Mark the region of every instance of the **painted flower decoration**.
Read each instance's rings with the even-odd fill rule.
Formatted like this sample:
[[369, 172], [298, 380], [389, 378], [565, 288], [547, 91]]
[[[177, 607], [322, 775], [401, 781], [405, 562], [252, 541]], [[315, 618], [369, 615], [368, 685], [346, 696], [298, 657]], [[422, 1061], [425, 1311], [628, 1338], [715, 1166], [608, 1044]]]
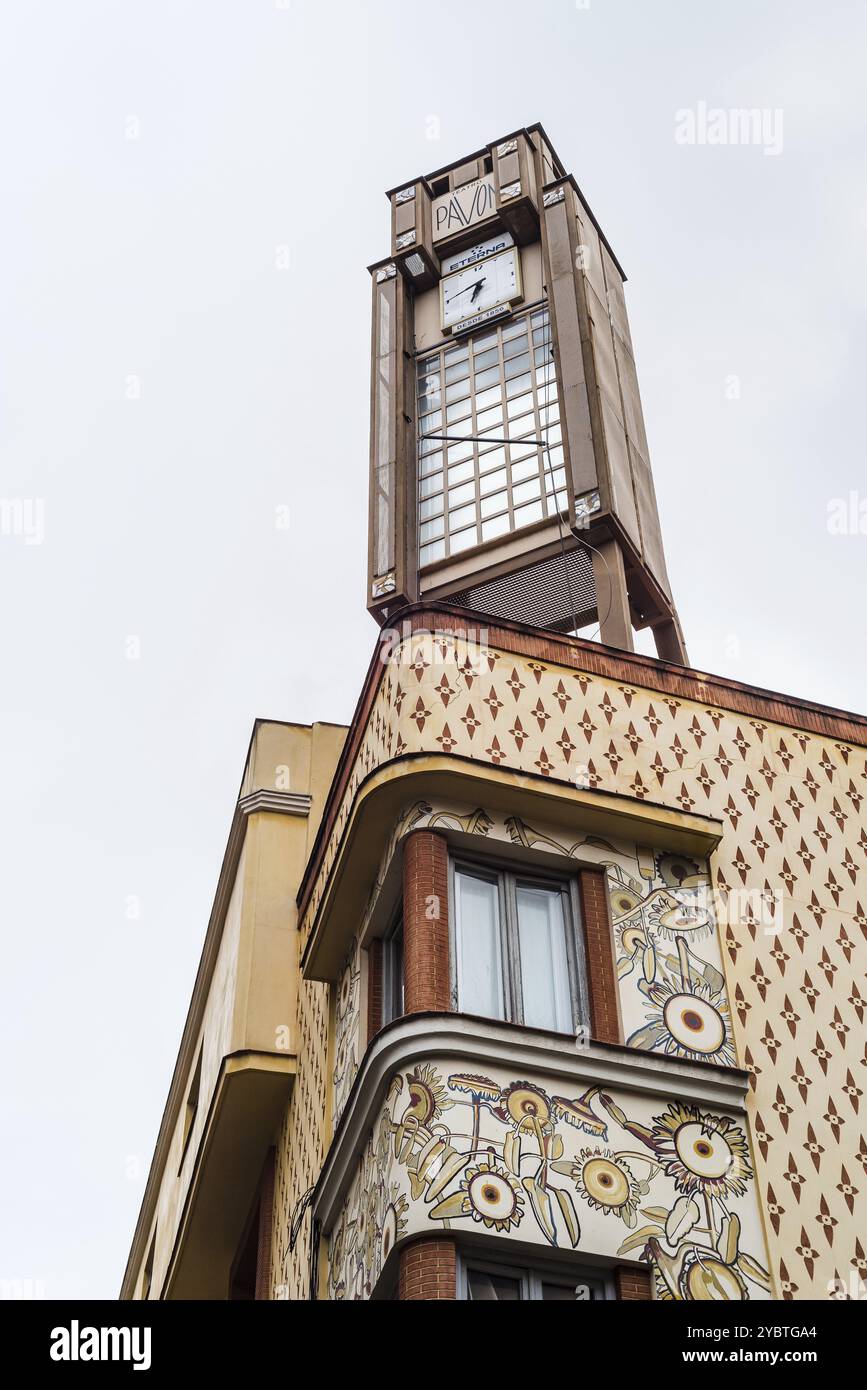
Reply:
[[747, 1140], [743, 1132], [731, 1119], [703, 1113], [695, 1106], [672, 1102], [664, 1115], [655, 1118], [648, 1142], [668, 1176], [672, 1178], [678, 1191], [687, 1194], [696, 1192], [720, 1198], [745, 1195], [748, 1182], [752, 1177]]
[[500, 1093], [500, 1104], [493, 1110], [497, 1117], [505, 1123], [510, 1123], [516, 1126], [519, 1131], [541, 1129], [551, 1121], [551, 1101], [542, 1089], [527, 1082], [515, 1082]]
[[628, 1045], [655, 1051], [693, 1061], [711, 1061], [718, 1065], [735, 1066], [730, 1013], [723, 998], [706, 984], [693, 981], [690, 989], [684, 989], [678, 980], [658, 978], [645, 985], [643, 992], [648, 1004], [647, 1023], [628, 1038]]
[[640, 906], [642, 899], [640, 891], [630, 885], [615, 883], [610, 885], [609, 896], [613, 919], [615, 923], [621, 918], [633, 912]]
[[608, 1150], [597, 1148], [583, 1148], [574, 1160], [553, 1163], [551, 1168], [572, 1178], [579, 1194], [593, 1209], [617, 1216], [630, 1228], [636, 1225], [639, 1200], [642, 1195], [642, 1187], [622, 1158]]
[[590, 1101], [597, 1092], [597, 1088], [592, 1088], [582, 1096], [574, 1099], [557, 1096], [552, 1097], [552, 1110], [555, 1118], [564, 1120], [568, 1124], [595, 1138], [607, 1139], [607, 1124], [596, 1116], [591, 1108]]
[[726, 1264], [714, 1250], [692, 1243], [686, 1243], [672, 1256], [667, 1254], [655, 1238], [647, 1242], [654, 1270], [657, 1299], [661, 1301], [744, 1301], [749, 1299], [747, 1283], [736, 1263]]
[[656, 867], [657, 874], [669, 888], [678, 889], [684, 887], [691, 887], [706, 881], [706, 874], [698, 862], [690, 858], [674, 854], [663, 854], [658, 857]]
[[431, 1219], [451, 1219], [468, 1216], [489, 1229], [506, 1232], [519, 1225], [524, 1215], [524, 1202], [516, 1179], [504, 1168], [500, 1166], [494, 1154], [490, 1153], [480, 1159], [477, 1165], [467, 1169], [458, 1191], [439, 1203], [430, 1212]]
[[440, 1076], [432, 1064], [419, 1064], [406, 1077], [409, 1094], [409, 1103], [404, 1119], [411, 1116], [417, 1120], [420, 1125], [427, 1125], [440, 1118], [443, 1112], [453, 1106], [454, 1102], [449, 1096]]
[[381, 1259], [383, 1266], [394, 1247], [406, 1232], [408, 1221], [409, 1204], [397, 1184], [392, 1184], [389, 1193], [390, 1199], [383, 1218], [381, 1237]]
[[475, 1103], [480, 1104], [499, 1100], [501, 1093], [500, 1085], [487, 1077], [468, 1073], [466, 1074], [453, 1074], [448, 1079], [449, 1088], [462, 1093], [469, 1095]]

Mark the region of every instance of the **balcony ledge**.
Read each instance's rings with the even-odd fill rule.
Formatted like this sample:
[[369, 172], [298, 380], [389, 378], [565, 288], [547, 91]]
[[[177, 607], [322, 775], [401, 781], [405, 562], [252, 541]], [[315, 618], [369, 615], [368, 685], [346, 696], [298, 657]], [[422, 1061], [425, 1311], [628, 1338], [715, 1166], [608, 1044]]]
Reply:
[[508, 1067], [514, 1074], [539, 1073], [562, 1080], [564, 1087], [579, 1089], [597, 1085], [623, 1090], [661, 1100], [680, 1099], [743, 1114], [750, 1075], [743, 1070], [693, 1063], [619, 1045], [594, 1042], [579, 1046], [572, 1037], [464, 1015], [427, 1013], [404, 1017], [385, 1027], [368, 1048], [325, 1162], [314, 1196], [314, 1216], [326, 1234], [332, 1229], [394, 1072], [432, 1058], [454, 1057], [469, 1060], [474, 1070], [484, 1065]]

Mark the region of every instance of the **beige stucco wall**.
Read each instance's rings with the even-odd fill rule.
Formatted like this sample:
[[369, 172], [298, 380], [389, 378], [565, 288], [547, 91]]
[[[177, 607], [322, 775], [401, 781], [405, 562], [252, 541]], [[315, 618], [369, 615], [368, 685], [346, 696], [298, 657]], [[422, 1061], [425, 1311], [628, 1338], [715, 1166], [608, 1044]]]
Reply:
[[[164, 1158], [152, 1175], [157, 1191], [150, 1205], [147, 1192], [138, 1232], [140, 1253], [132, 1279], [132, 1296], [141, 1296], [144, 1267], [156, 1232], [151, 1296], [161, 1296], [193, 1180], [198, 1182], [201, 1144], [212, 1115], [212, 1103], [228, 1058], [241, 1054], [258, 1054], [290, 1065], [303, 1046], [299, 1031], [299, 961], [296, 894], [346, 733], [342, 726], [259, 723], [255, 729], [239, 795], [244, 812], [236, 814], [208, 934], [216, 947], [210, 974], [197, 982], [175, 1084], [159, 1138], [166, 1143]], [[186, 1099], [201, 1050], [202, 1064], [198, 1106], [184, 1151]]]

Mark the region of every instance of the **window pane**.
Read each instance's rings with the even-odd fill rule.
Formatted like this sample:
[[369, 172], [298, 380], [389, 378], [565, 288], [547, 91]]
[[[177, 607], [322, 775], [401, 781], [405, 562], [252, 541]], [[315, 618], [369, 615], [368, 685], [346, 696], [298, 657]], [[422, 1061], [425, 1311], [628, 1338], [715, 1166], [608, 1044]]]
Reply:
[[459, 1007], [461, 1011], [485, 1017], [504, 1019], [502, 969], [500, 947], [499, 897], [497, 883], [458, 871], [455, 876]]
[[533, 524], [537, 521], [541, 520], [543, 516], [543, 510], [541, 501], [531, 503], [516, 510], [514, 514], [516, 529], [525, 526]]
[[[558, 1284], [543, 1282], [541, 1285], [541, 1298], [545, 1301], [565, 1300], [570, 1301], [576, 1301], [576, 1287]], [[593, 1291], [591, 1291], [591, 1298], [593, 1295]]]
[[433, 563], [445, 557], [445, 542], [441, 540], [420, 548], [420, 562], [422, 566]]
[[[449, 469], [449, 486], [452, 487], [463, 483], [474, 478], [475, 472], [474, 461], [471, 459], [466, 462], [458, 465]], [[562, 486], [559, 482], [556, 486]]]
[[[529, 390], [531, 386], [531, 379], [529, 373], [508, 381], [506, 389], [507, 396], [512, 397], [516, 397]], [[529, 402], [532, 404], [532, 395]]]
[[419, 485], [420, 497], [423, 499], [431, 497], [435, 495], [442, 490], [443, 484], [443, 474], [439, 472], [430, 477], [422, 478]]
[[403, 991], [403, 932], [401, 924], [394, 931], [392, 935], [384, 940], [382, 958], [383, 980], [382, 1026], [403, 1015], [404, 1006]]
[[520, 1301], [521, 1297], [520, 1280], [510, 1277], [473, 1270], [467, 1270], [468, 1298], [474, 1301]]
[[419, 540], [423, 545], [442, 536], [444, 531], [444, 520], [442, 514], [440, 516], [421, 525], [419, 529]]
[[511, 471], [511, 476], [513, 484], [524, 481], [529, 478], [534, 478], [538, 476], [539, 468], [537, 457], [534, 453], [528, 458], [519, 463], [513, 464]]
[[[508, 379], [527, 373], [529, 369], [529, 354], [523, 354], [511, 359], [506, 363], [505, 374]], [[527, 380], [529, 385], [529, 376]]]
[[473, 502], [468, 505], [463, 506], [449, 513], [449, 528], [450, 532], [461, 530], [465, 526], [469, 525], [476, 521], [475, 507], [475, 503]]
[[474, 546], [478, 543], [477, 528], [474, 526], [463, 531], [455, 533], [450, 533], [450, 553], [454, 555]]
[[456, 488], [451, 489], [449, 493], [449, 506], [452, 507], [460, 506], [475, 499], [475, 487], [473, 482], [465, 483]]
[[495, 384], [499, 382], [499, 367], [494, 367], [476, 374], [475, 379], [475, 389], [479, 392], [484, 392]]
[[455, 405], [449, 405], [447, 409], [447, 420], [449, 425], [462, 420], [469, 416], [471, 411], [471, 402], [469, 398]]
[[482, 353], [476, 353], [474, 357], [474, 366], [477, 374], [498, 364], [499, 353], [497, 347]]
[[429, 500], [420, 502], [419, 509], [419, 520], [423, 522], [431, 518], [440, 514], [443, 510], [443, 497], [442, 494]]
[[481, 411], [477, 416], [477, 421], [479, 434], [494, 429], [499, 426], [502, 426], [502, 407], [499, 406], [491, 410]]
[[487, 518], [498, 515], [501, 512], [507, 511], [508, 507], [508, 493], [504, 491], [491, 496], [483, 497], [481, 501], [481, 514], [483, 518]]
[[480, 470], [483, 474], [488, 472], [492, 469], [501, 467], [506, 462], [506, 452], [504, 447], [496, 447], [481, 454], [479, 465]]
[[526, 1025], [566, 1033], [574, 1030], [566, 942], [566, 924], [561, 891], [524, 886], [517, 886], [518, 922], [524, 1021]]
[[510, 519], [507, 513], [490, 520], [482, 522], [482, 541], [488, 541], [503, 535], [507, 534], [510, 528]]
[[480, 491], [483, 496], [506, 487], [506, 471], [504, 467], [498, 471], [482, 476], [480, 483]]
[[473, 454], [473, 443], [465, 441], [449, 447], [447, 452], [448, 458], [448, 462], [450, 466], [464, 461], [471, 458]]
[[530, 480], [513, 487], [513, 502], [516, 507], [537, 498], [541, 495], [541, 488], [538, 473]]
[[470, 392], [470, 387], [468, 379], [446, 387], [446, 398], [447, 402], [453, 402], [462, 400], [468, 397]]

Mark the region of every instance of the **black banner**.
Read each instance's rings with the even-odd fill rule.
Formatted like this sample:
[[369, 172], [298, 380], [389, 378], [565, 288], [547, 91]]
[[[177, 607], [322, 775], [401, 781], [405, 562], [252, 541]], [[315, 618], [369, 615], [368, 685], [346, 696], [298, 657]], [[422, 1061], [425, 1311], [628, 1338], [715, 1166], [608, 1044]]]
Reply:
[[[586, 1371], [588, 1354], [599, 1373], [609, 1364], [612, 1375], [636, 1374], [655, 1379], [677, 1368], [716, 1366], [735, 1372], [756, 1366], [770, 1372], [851, 1370], [864, 1322], [864, 1305], [851, 1300], [836, 1302], [666, 1303], [578, 1302], [573, 1310], [526, 1304], [518, 1320], [505, 1308], [502, 1314], [467, 1303], [194, 1303], [26, 1302], [1, 1305], [6, 1363], [58, 1377], [99, 1375], [100, 1371], [143, 1376], [176, 1376], [180, 1370], [223, 1377], [236, 1371], [249, 1377], [272, 1368], [290, 1373], [299, 1356], [323, 1356], [331, 1373], [338, 1368], [370, 1375], [377, 1353], [375, 1335], [387, 1336], [390, 1354], [416, 1359], [424, 1345], [423, 1364], [427, 1372], [446, 1371], [450, 1357], [442, 1333], [460, 1323], [460, 1337], [478, 1337], [474, 1360], [479, 1371], [490, 1355], [492, 1374], [497, 1366], [527, 1373], [539, 1356], [541, 1365], [558, 1359], [557, 1347], [580, 1351], [579, 1363]], [[536, 1341], [539, 1335], [558, 1339], [548, 1344]]]

